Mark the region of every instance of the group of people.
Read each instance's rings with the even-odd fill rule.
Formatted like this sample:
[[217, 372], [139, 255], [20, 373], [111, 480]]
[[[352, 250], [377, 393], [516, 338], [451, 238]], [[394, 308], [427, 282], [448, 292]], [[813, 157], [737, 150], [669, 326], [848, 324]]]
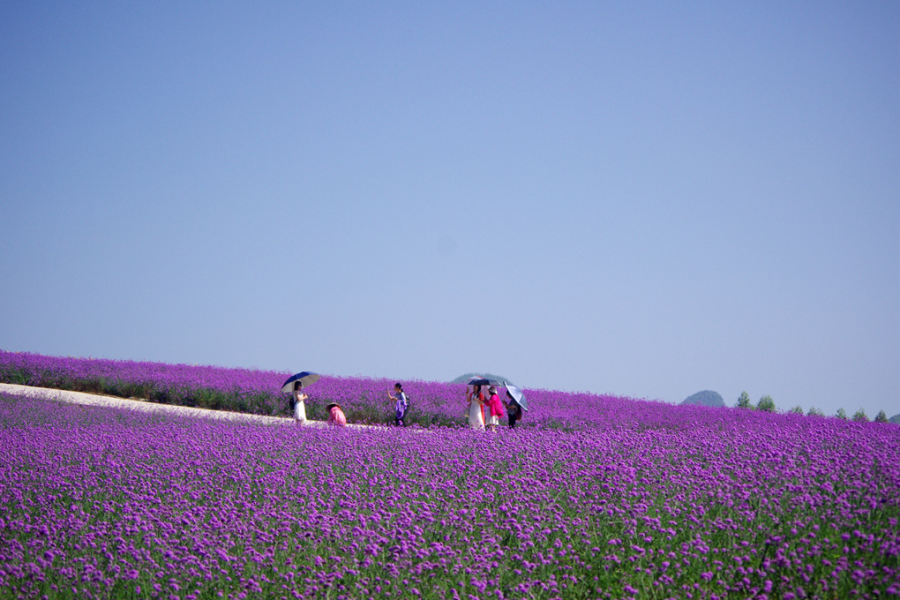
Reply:
[[[307, 420], [305, 406], [305, 401], [310, 398], [303, 390], [303, 385], [301, 381], [294, 381], [291, 393], [290, 404], [294, 420], [298, 425], [303, 423]], [[395, 402], [395, 424], [399, 426], [405, 426], [404, 420], [409, 404], [408, 396], [403, 392], [401, 383], [396, 383], [393, 392], [388, 392], [389, 397]], [[325, 407], [328, 413], [327, 422], [331, 426], [343, 427], [347, 426], [347, 419], [339, 403], [330, 403]]]
[[[500, 418], [507, 414], [509, 427], [514, 428], [517, 421], [521, 419], [523, 414], [522, 407], [507, 389], [505, 399], [500, 399], [496, 386], [492, 385], [488, 386], [488, 395], [486, 399], [481, 385], [467, 387], [466, 401], [467, 405], [466, 415], [469, 427], [473, 429], [496, 431], [500, 423]], [[409, 398], [403, 390], [402, 384], [397, 382], [387, 395], [394, 404], [394, 420], [396, 426], [405, 426], [405, 419], [409, 406]], [[294, 381], [290, 403], [295, 423], [300, 424], [306, 421], [305, 401], [310, 397], [303, 391], [303, 384], [299, 381]], [[347, 424], [347, 419], [339, 403], [331, 403], [325, 407], [328, 413], [327, 424], [344, 428]]]
[[505, 398], [501, 400], [496, 386], [491, 384], [488, 388], [488, 396], [486, 400], [481, 385], [474, 385], [467, 389], [466, 399], [467, 403], [466, 416], [470, 428], [478, 430], [485, 430], [496, 431], [500, 423], [500, 418], [504, 416], [504, 408], [505, 406], [509, 427], [514, 428], [517, 421], [521, 419], [523, 414], [521, 406], [507, 389]]
[[[310, 397], [303, 391], [303, 387], [301, 381], [294, 381], [290, 404], [293, 414], [294, 419], [297, 424], [302, 424], [307, 420], [305, 406], [305, 401]], [[347, 419], [341, 407], [338, 403], [330, 403], [325, 407], [328, 413], [327, 424], [344, 428], [347, 424]]]

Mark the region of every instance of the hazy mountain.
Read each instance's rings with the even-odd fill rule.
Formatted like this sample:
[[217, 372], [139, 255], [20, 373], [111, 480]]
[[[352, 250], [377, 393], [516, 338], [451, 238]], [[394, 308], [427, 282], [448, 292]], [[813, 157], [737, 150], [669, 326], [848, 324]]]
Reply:
[[892, 423], [896, 424], [900, 424], [900, 414], [898, 414], [891, 417], [889, 418], [889, 422]]
[[501, 376], [489, 373], [468, 373], [455, 378], [449, 383], [467, 383], [472, 377], [479, 376], [489, 379], [493, 379], [501, 382], [502, 383], [512, 383], [509, 379]]
[[706, 390], [695, 393], [684, 400], [681, 404], [684, 405], [699, 405], [717, 407], [724, 407], [725, 405], [724, 401], [721, 395], [714, 391]]

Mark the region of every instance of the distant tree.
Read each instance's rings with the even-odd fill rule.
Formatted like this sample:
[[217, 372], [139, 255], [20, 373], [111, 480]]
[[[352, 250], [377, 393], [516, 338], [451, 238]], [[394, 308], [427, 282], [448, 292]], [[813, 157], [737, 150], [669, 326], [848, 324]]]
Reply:
[[789, 410], [788, 413], [792, 414], [803, 415], [804, 413], [802, 407], [798, 405]]
[[825, 416], [823, 411], [815, 407], [811, 407], [808, 412], [806, 416], [816, 416], [823, 417]]
[[737, 401], [736, 407], [740, 408], [744, 408], [753, 409], [749, 396], [746, 391], [743, 391]]
[[861, 408], [853, 415], [852, 419], [853, 421], [864, 422], [868, 422], [869, 419], [864, 410]]
[[887, 423], [888, 419], [886, 414], [882, 409], [876, 416], [874, 420], [874, 422], [883, 423]]
[[840, 419], [845, 420], [849, 419], [846, 413], [843, 408], [839, 408], [835, 416]]
[[764, 412], [775, 412], [776, 408], [775, 404], [773, 400], [770, 395], [764, 395], [760, 400], [757, 405], [757, 410]]

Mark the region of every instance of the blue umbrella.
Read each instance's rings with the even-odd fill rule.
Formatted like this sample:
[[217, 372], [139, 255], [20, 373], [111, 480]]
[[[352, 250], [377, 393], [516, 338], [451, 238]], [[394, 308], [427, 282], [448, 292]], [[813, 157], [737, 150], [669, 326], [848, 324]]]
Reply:
[[528, 410], [526, 399], [523, 393], [515, 386], [507, 382], [506, 388], [510, 396], [512, 396], [513, 400], [520, 405], [522, 409], [526, 411]]
[[304, 388], [317, 381], [320, 377], [318, 374], [304, 371], [295, 374], [288, 378], [283, 385], [282, 392], [289, 393], [293, 391], [294, 385], [295, 382], [299, 381]]
[[482, 378], [471, 378], [467, 385], [494, 386], [499, 386], [503, 384], [499, 381], [494, 379]]

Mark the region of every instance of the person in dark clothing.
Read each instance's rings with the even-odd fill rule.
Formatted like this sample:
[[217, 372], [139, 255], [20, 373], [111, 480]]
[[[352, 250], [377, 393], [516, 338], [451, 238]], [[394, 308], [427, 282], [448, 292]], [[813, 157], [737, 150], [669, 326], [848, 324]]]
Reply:
[[507, 390], [505, 395], [504, 404], [507, 408], [508, 422], [510, 428], [514, 428], [518, 420], [521, 420], [523, 413], [522, 408], [508, 390]]

